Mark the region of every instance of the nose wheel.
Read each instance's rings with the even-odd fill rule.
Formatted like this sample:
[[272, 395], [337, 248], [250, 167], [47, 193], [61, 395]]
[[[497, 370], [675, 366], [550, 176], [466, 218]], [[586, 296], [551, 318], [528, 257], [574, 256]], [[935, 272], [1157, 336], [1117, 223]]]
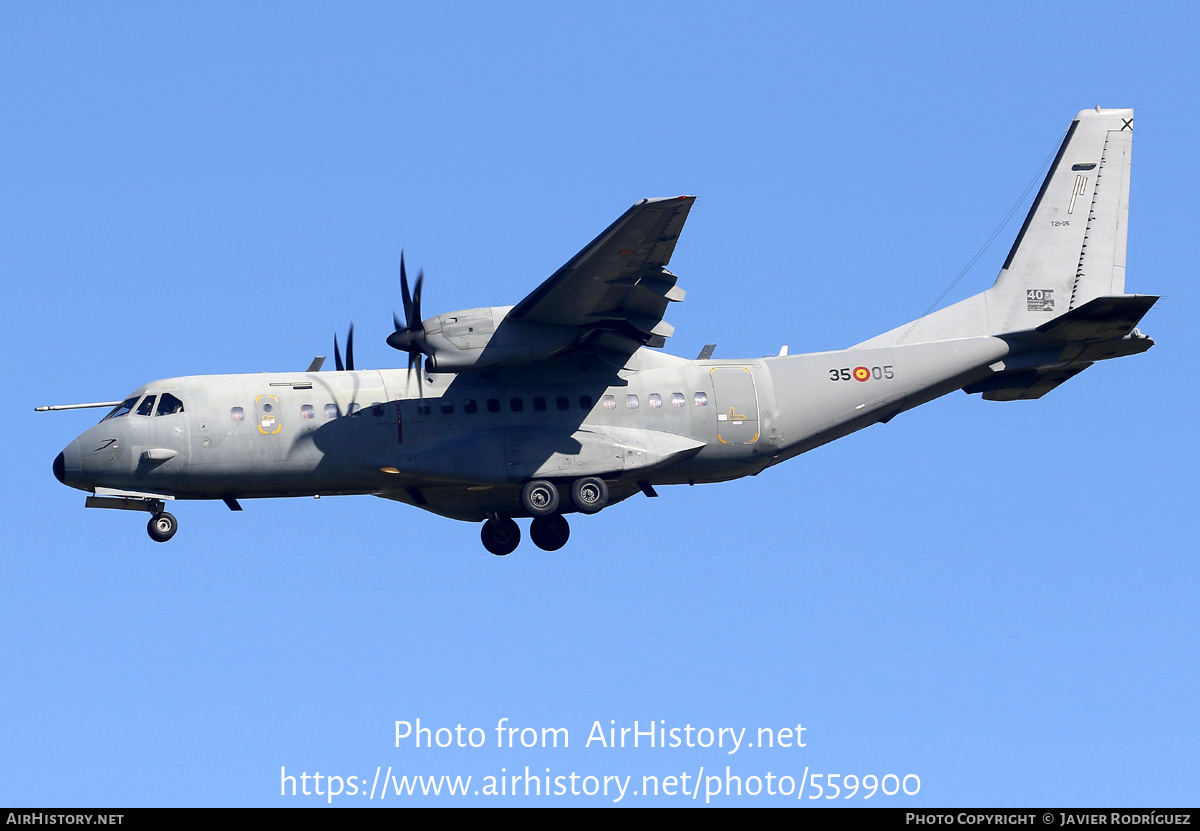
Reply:
[[178, 528], [178, 523], [175, 517], [167, 512], [158, 512], [153, 515], [148, 523], [147, 528], [149, 535], [154, 541], [162, 543], [171, 539], [175, 534]]

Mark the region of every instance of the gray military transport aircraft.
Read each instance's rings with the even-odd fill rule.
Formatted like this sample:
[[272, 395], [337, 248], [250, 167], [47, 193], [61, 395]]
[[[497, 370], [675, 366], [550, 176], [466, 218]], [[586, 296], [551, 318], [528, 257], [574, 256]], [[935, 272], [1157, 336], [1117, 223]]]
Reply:
[[53, 474], [66, 485], [90, 492], [86, 506], [149, 511], [149, 535], [161, 543], [176, 533], [177, 520], [163, 508], [171, 500], [220, 499], [236, 511], [242, 498], [373, 494], [459, 520], [482, 522], [482, 543], [492, 554], [508, 555], [521, 541], [516, 517], [532, 517], [528, 533], [539, 548], [555, 551], [568, 541], [567, 513], [591, 514], [640, 492], [652, 498], [658, 485], [717, 482], [747, 476], [958, 389], [992, 400], [1036, 399], [1100, 360], [1145, 352], [1154, 342], [1134, 328], [1158, 297], [1124, 293], [1133, 110], [1095, 108], [1076, 115], [992, 288], [845, 350], [740, 360], [714, 359], [710, 345], [693, 361], [658, 352], [674, 329], [662, 319], [668, 304], [685, 297], [667, 266], [695, 196], [641, 200], [516, 306], [472, 309], [421, 319], [422, 274], [410, 292], [401, 258], [404, 322], [397, 319], [387, 344], [408, 354], [408, 369], [355, 370], [351, 327], [344, 366], [335, 336], [336, 372], [320, 372], [324, 357], [298, 372], [178, 377], [151, 382], [121, 401], [37, 408], [41, 410], [115, 406], [100, 422], [71, 442], [53, 461]]

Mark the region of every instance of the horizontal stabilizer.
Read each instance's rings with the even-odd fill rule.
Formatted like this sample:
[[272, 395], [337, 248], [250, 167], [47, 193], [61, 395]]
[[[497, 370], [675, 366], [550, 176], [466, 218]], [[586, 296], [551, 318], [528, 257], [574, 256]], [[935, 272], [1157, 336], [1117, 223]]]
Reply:
[[1000, 373], [963, 388], [966, 393], [982, 393], [985, 400], [1007, 401], [1037, 399], [1089, 367], [1091, 362], [1060, 369], [1024, 369]]
[[1119, 339], [1129, 334], [1159, 298], [1148, 295], [1117, 295], [1097, 297], [1037, 327], [1037, 332], [1061, 341], [1078, 342]]

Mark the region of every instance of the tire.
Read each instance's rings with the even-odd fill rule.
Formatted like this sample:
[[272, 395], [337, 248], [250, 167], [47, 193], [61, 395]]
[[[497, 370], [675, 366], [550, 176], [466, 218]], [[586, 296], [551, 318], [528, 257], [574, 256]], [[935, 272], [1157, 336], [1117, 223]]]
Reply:
[[560, 500], [558, 490], [552, 482], [545, 480], [532, 480], [525, 483], [521, 491], [521, 498], [522, 506], [529, 515], [535, 517], [543, 517], [557, 513]]
[[563, 547], [569, 538], [570, 528], [566, 519], [561, 515], [534, 518], [530, 526], [530, 538], [537, 547], [546, 551], [554, 551]]
[[161, 543], [166, 542], [174, 536], [178, 528], [178, 522], [172, 514], [165, 512], [160, 512], [153, 515], [147, 525], [148, 535], [155, 541]]
[[521, 539], [520, 529], [516, 522], [510, 518], [505, 517], [495, 521], [491, 520], [485, 521], [481, 529], [481, 540], [485, 548], [491, 553], [498, 556], [506, 556], [517, 548]]
[[577, 480], [572, 484], [571, 491], [572, 502], [581, 513], [588, 514], [594, 514], [603, 509], [609, 503], [609, 493], [606, 483], [598, 477], [584, 477]]

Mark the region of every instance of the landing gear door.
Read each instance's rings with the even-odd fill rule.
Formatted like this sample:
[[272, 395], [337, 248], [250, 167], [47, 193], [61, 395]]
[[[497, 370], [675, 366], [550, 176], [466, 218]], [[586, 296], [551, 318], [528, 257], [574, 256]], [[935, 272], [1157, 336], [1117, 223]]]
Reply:
[[750, 369], [742, 366], [720, 366], [711, 368], [710, 375], [716, 400], [717, 436], [722, 444], [753, 444], [759, 439], [759, 411], [755, 383]]

